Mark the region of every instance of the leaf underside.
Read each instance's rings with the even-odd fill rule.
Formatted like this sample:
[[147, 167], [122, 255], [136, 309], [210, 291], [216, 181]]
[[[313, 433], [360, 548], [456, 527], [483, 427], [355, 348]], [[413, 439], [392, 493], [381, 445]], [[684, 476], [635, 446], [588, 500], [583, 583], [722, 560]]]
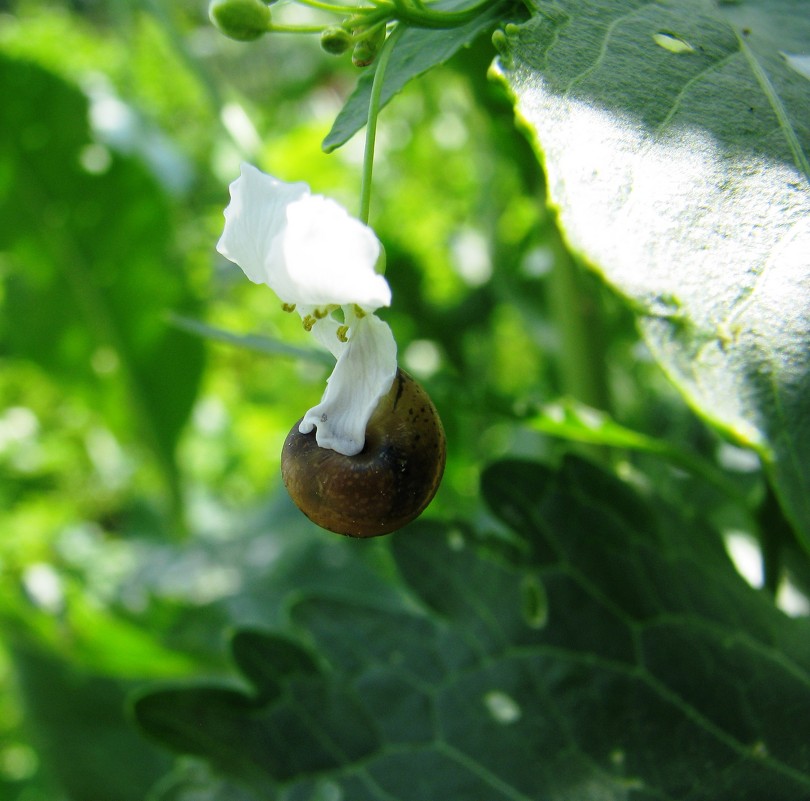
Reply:
[[737, 441], [756, 449], [770, 468], [779, 497], [806, 546], [810, 548], [810, 118], [810, 81], [803, 56], [810, 52], [810, 16], [802, 0], [712, 3], [697, 0], [655, 3], [621, 0], [587, 3], [563, 0], [537, 4], [533, 19], [521, 26], [510, 26], [501, 41], [500, 69], [547, 170], [550, 196], [570, 245], [630, 301], [654, 356], [697, 411]]

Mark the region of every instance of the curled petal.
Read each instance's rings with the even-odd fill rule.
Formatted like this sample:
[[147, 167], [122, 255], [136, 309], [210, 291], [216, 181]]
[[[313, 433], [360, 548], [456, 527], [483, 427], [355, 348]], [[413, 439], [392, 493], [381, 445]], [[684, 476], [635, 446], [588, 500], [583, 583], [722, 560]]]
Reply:
[[296, 302], [306, 306], [315, 306], [356, 304], [366, 311], [372, 312], [382, 306], [390, 305], [391, 291], [385, 278], [374, 270], [382, 252], [380, 242], [370, 228], [351, 216], [337, 202], [324, 197], [307, 195], [289, 205], [286, 212], [287, 222], [283, 245], [284, 257], [290, 281], [295, 284]]
[[224, 213], [226, 222], [223, 233], [217, 245], [217, 250], [228, 259], [239, 265], [250, 280], [269, 285], [284, 302], [296, 303], [296, 285], [289, 277], [284, 255], [284, 236], [287, 226], [286, 211], [290, 204], [308, 195], [310, 191], [305, 183], [285, 183], [263, 173], [251, 165], [244, 163], [241, 167], [241, 176], [230, 184], [231, 201]]
[[[308, 411], [299, 426], [299, 431], [305, 435], [316, 428], [316, 441], [321, 448], [329, 448], [348, 456], [355, 455], [363, 449], [367, 423], [379, 400], [390, 388], [397, 371], [396, 344], [389, 326], [372, 313], [359, 318], [355, 317], [348, 321], [351, 327], [349, 341], [330, 348], [337, 357], [337, 363], [328, 381], [326, 390], [320, 403]], [[321, 329], [327, 337], [333, 321]], [[327, 321], [319, 321], [314, 328], [318, 328]]]

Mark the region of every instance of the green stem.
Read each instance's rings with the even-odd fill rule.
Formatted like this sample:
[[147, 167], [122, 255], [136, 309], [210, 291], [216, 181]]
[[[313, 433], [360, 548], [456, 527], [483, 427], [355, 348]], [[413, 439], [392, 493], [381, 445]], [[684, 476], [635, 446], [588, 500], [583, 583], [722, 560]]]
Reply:
[[397, 16], [400, 21], [414, 27], [440, 29], [457, 27], [466, 24], [479, 16], [482, 12], [496, 4], [497, 0], [485, 0], [469, 8], [455, 12], [433, 11], [415, 4], [409, 9], [404, 1], [397, 3]]
[[347, 6], [325, 2], [321, 0], [295, 0], [301, 5], [307, 6], [312, 8], [342, 15], [351, 16], [377, 11], [377, 7], [359, 7]]
[[324, 29], [324, 25], [278, 25], [272, 24], [268, 29], [268, 33], [322, 33]]
[[601, 312], [597, 299], [585, 286], [586, 277], [558, 239], [555, 261], [549, 279], [550, 305], [554, 322], [560, 338], [560, 368], [561, 388], [564, 393], [594, 408], [610, 412], [611, 404], [605, 367], [607, 363], [604, 346]]
[[360, 209], [359, 219], [367, 224], [369, 220], [373, 165], [376, 134], [377, 119], [381, 108], [381, 98], [385, 72], [393, 49], [397, 41], [407, 27], [401, 24], [397, 24], [384, 43], [379, 54], [370, 95], [362, 175]]
[[410, 9], [406, 1], [407, 0], [392, 0], [394, 6], [396, 10], [396, 15], [399, 20], [409, 13]]

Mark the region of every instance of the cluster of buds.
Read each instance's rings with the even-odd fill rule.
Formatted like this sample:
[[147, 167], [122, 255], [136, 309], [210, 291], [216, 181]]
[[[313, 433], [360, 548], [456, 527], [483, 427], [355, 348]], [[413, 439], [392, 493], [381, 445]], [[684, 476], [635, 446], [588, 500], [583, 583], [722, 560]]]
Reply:
[[321, 47], [329, 54], [341, 55], [351, 50], [353, 63], [359, 67], [365, 67], [373, 63], [384, 43], [390, 26], [398, 22], [411, 27], [436, 28], [454, 28], [469, 21], [496, 0], [482, 0], [476, 5], [461, 11], [444, 11], [431, 8], [431, 4], [422, 0], [371, 0], [367, 3], [354, 6], [331, 0], [295, 0], [300, 4], [343, 17], [339, 23], [305, 26], [275, 24], [272, 18], [270, 7], [276, 0], [209, 0], [209, 15], [212, 22], [225, 36], [241, 41], [252, 41], [270, 32], [307, 33], [319, 34]]
[[[346, 11], [357, 11], [340, 23], [306, 28], [274, 25], [270, 7], [276, 0], [212, 0], [209, 4], [209, 18], [221, 33], [234, 40], [246, 42], [255, 40], [270, 32], [320, 32], [320, 43], [324, 51], [332, 55], [341, 55], [351, 49], [354, 66], [363, 67], [372, 64], [385, 40], [388, 22], [392, 20], [389, 11], [370, 8], [351, 9], [347, 6]], [[337, 6], [328, 10], [338, 10]]]
[[367, 67], [373, 62], [385, 39], [386, 33], [386, 21], [371, 26], [359, 24], [356, 19], [352, 18], [341, 25], [332, 25], [323, 30], [320, 37], [320, 44], [324, 51], [333, 55], [341, 55], [352, 47], [352, 62], [356, 67]]

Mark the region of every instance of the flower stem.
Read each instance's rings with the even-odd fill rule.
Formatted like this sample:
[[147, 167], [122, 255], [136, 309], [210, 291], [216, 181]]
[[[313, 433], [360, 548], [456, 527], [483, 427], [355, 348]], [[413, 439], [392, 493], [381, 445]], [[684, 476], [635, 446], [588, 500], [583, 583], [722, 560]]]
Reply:
[[273, 24], [267, 31], [271, 33], [321, 33], [324, 29], [324, 25], [279, 25]]
[[497, 0], [483, 0], [474, 6], [455, 12], [431, 10], [429, 6], [424, 5], [415, 1], [413, 7], [409, 7], [404, 0], [395, 4], [397, 8], [397, 16], [399, 20], [413, 27], [441, 29], [458, 27], [471, 21], [483, 12], [494, 5]]
[[357, 7], [326, 2], [320, 0], [295, 0], [301, 5], [307, 6], [316, 9], [347, 16], [366, 13], [378, 10], [373, 7]]
[[361, 194], [359, 219], [367, 224], [369, 220], [372, 178], [377, 120], [381, 107], [382, 90], [385, 72], [393, 49], [397, 41], [407, 26], [397, 24], [385, 41], [380, 51], [373, 80], [369, 103], [361, 187]]

